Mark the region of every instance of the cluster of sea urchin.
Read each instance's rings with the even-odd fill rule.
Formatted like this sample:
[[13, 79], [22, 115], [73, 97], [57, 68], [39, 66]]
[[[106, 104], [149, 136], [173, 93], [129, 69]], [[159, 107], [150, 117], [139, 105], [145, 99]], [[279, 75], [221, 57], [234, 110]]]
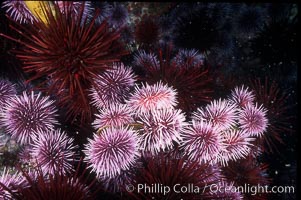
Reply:
[[[29, 81], [35, 80], [39, 80], [41, 89], [42, 89], [50, 94], [58, 96], [58, 103], [66, 109], [66, 117], [73, 120], [80, 116], [81, 121], [91, 119], [91, 110], [89, 102], [87, 90], [91, 87], [94, 79], [97, 78], [98, 74], [109, 68], [111, 63], [118, 60], [123, 55], [127, 53], [123, 48], [123, 45], [118, 40], [121, 34], [117, 31], [109, 30], [107, 23], [105, 21], [98, 25], [94, 24], [99, 12], [94, 14], [91, 20], [88, 20], [88, 16], [84, 16], [85, 4], [79, 4], [77, 12], [74, 12], [75, 7], [67, 3], [59, 4], [46, 3], [41, 7], [43, 15], [38, 19], [33, 19], [33, 24], [27, 27], [16, 24], [10, 26], [19, 33], [22, 38], [21, 40], [2, 34], [1, 35], [21, 44], [22, 48], [14, 52], [19, 59], [24, 62], [24, 71], [31, 74]], [[44, 79], [49, 77], [51, 81], [46, 84]], [[41, 23], [42, 18], [47, 22]]]
[[162, 49], [159, 50], [158, 57], [152, 53], [146, 53], [142, 50], [136, 55], [135, 60], [136, 65], [144, 72], [139, 78], [140, 78], [150, 84], [153, 84], [160, 81], [177, 90], [178, 96], [178, 108], [179, 108], [186, 112], [191, 112], [201, 105], [210, 101], [213, 93], [211, 88], [213, 81], [211, 74], [209, 72], [209, 68], [204, 65], [203, 55], [194, 50], [180, 50], [173, 60], [171, 57], [171, 46], [167, 47], [164, 57]]
[[[205, 4], [179, 4], [169, 16], [164, 16], [176, 22], [165, 27], [156, 21], [160, 16], [137, 18], [132, 43], [127, 45], [135, 56], [121, 57], [128, 53], [119, 39], [123, 30], [133, 28], [130, 21], [134, 15], [126, 5], [130, 6], [135, 4], [101, 3], [97, 5], [103, 10], [95, 9], [91, 2], [74, 2], [6, 1], [3, 5], [7, 10], [8, 17], [13, 24], [9, 25], [19, 36], [0, 33], [0, 35], [19, 44], [12, 52], [22, 61], [22, 66], [34, 88], [22, 91], [16, 90], [15, 85], [5, 79], [0, 79], [0, 138], [7, 135], [8, 140], [16, 141], [22, 151], [17, 154], [21, 165], [16, 168], [23, 173], [9, 172], [5, 169], [0, 178], [0, 198], [29, 199], [93, 199], [106, 198], [109, 191], [110, 199], [122, 198], [137, 199], [232, 199], [253, 198], [250, 194], [235, 191], [235, 187], [245, 184], [269, 184], [266, 165], [259, 162], [258, 155], [266, 150], [262, 143], [272, 144], [271, 138], [281, 141], [280, 133], [288, 127], [287, 118], [283, 117], [289, 110], [284, 106], [287, 96], [280, 94], [275, 84], [263, 84], [259, 81], [251, 84], [253, 91], [244, 86], [237, 87], [224, 99], [217, 95], [216, 100], [212, 100], [214, 87], [212, 70], [216, 70], [218, 75], [216, 83], [222, 88], [224, 83], [221, 74], [225, 73], [218, 66], [225, 57], [233, 56], [232, 48], [243, 45], [242, 39], [251, 40], [264, 26], [265, 18], [258, 20], [265, 11], [254, 6], [209, 3]], [[136, 189], [142, 185], [149, 188], [168, 187], [173, 189], [167, 193], [153, 192], [142, 192]], [[164, 49], [165, 42], [163, 36], [174, 30], [182, 30], [171, 39], [174, 43]], [[209, 191], [215, 187], [231, 189], [228, 191]], [[84, 155], [76, 169], [79, 154]], [[264, 194], [254, 197], [258, 199], [265, 198]], [[232, 14], [234, 9], [241, 9], [237, 14]], [[195, 32], [201, 21], [202, 29]], [[234, 81], [231, 88], [240, 83]], [[193, 8], [191, 12], [186, 13], [188, 8]], [[74, 131], [78, 125], [81, 131]], [[89, 187], [95, 184], [97, 188]], [[249, 20], [248, 24], [242, 23]]]
[[245, 158], [251, 151], [252, 141], [254, 141], [256, 137], [261, 137], [266, 130], [268, 125], [268, 120], [266, 116], [267, 110], [253, 102], [253, 92], [243, 86], [234, 89], [229, 99], [224, 100], [212, 101], [210, 104], [203, 108], [199, 108], [192, 116], [192, 124], [183, 131], [183, 140], [182, 147], [186, 153], [190, 158], [198, 160], [201, 162], [209, 162], [214, 163], [219, 162], [223, 165], [227, 165], [230, 160], [237, 160], [241, 158]]

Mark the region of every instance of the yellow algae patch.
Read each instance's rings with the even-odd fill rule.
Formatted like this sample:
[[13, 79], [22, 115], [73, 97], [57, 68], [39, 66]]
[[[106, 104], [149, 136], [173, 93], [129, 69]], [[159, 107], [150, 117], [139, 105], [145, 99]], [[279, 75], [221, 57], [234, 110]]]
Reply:
[[52, 14], [55, 18], [55, 10], [53, 5], [52, 2], [46, 1], [24, 1], [27, 7], [34, 16], [45, 24], [48, 24], [48, 20], [47, 13], [49, 10], [50, 9], [52, 13]]

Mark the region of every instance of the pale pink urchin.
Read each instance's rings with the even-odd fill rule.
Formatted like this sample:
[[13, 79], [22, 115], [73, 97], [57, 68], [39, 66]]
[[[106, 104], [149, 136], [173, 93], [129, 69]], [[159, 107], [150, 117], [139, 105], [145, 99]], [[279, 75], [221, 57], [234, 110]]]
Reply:
[[75, 155], [76, 146], [74, 145], [73, 138], [68, 137], [64, 131], [58, 130], [39, 133], [39, 137], [35, 138], [34, 142], [33, 142], [31, 151], [30, 153], [32, 157], [37, 163], [41, 168], [44, 174], [50, 174], [54, 175], [56, 173], [60, 173], [65, 174], [68, 172], [72, 171], [72, 162], [76, 160]]
[[207, 162], [213, 163], [217, 157], [219, 152], [225, 148], [223, 138], [220, 133], [218, 129], [209, 122], [201, 121], [195, 121], [193, 120], [191, 125], [184, 129], [182, 133], [182, 143], [181, 145], [185, 152], [189, 157], [190, 159], [195, 160], [202, 162], [202, 161]]
[[136, 160], [139, 155], [139, 138], [136, 132], [131, 128], [124, 127], [118, 128], [110, 127], [102, 130], [99, 135], [95, 134], [94, 135], [93, 139], [88, 139], [88, 143], [83, 151], [86, 155], [85, 160], [88, 164], [91, 169], [96, 173], [99, 178], [103, 176], [110, 178], [114, 177], [122, 172], [122, 170], [126, 170], [130, 168], [136, 161]]
[[225, 147], [226, 148], [222, 149], [217, 158], [217, 161], [223, 165], [223, 166], [227, 165], [228, 161], [233, 160], [235, 161], [241, 158], [244, 158], [250, 153], [252, 146], [251, 142], [255, 140], [255, 138], [250, 137], [246, 132], [241, 130], [235, 129], [229, 129], [224, 132], [222, 132], [222, 136], [224, 137], [224, 141]]
[[266, 131], [268, 124], [268, 120], [266, 116], [267, 111], [261, 104], [258, 108], [257, 102], [255, 105], [249, 104], [246, 105], [241, 111], [239, 115], [239, 119], [240, 127], [251, 136], [255, 136], [257, 137], [262, 136], [262, 134]]
[[249, 89], [249, 88], [243, 85], [240, 87], [235, 87], [235, 89], [231, 91], [230, 101], [232, 101], [237, 105], [240, 107], [244, 107], [248, 104], [253, 104], [255, 97], [252, 90], [251, 92]]
[[148, 85], [147, 83], [141, 87], [139, 87], [136, 84], [135, 91], [132, 95], [127, 102], [130, 107], [138, 114], [141, 114], [146, 113], [152, 110], [161, 109], [167, 109], [175, 107], [177, 103], [176, 97], [177, 93], [173, 88], [166, 85], [165, 85], [160, 81], [153, 85]]
[[8, 133], [12, 135], [12, 137], [22, 144], [26, 144], [33, 140], [36, 136], [38, 132], [45, 132], [53, 129], [55, 124], [58, 124], [58, 121], [54, 118], [57, 116], [56, 112], [57, 110], [53, 104], [55, 103], [47, 97], [42, 97], [40, 92], [36, 96], [33, 91], [29, 96], [26, 92], [23, 92], [23, 95], [17, 96], [11, 99], [6, 105], [3, 110], [2, 117], [0, 118], [2, 125], [6, 128]]
[[204, 120], [211, 123], [222, 131], [227, 129], [236, 125], [236, 122], [238, 114], [238, 109], [235, 104], [232, 103], [227, 100], [223, 100], [219, 99], [220, 100], [215, 100], [213, 101], [208, 105], [204, 108], [198, 108], [196, 112], [193, 113], [192, 119], [200, 121]]
[[105, 108], [99, 110], [100, 113], [95, 115], [96, 117], [95, 121], [93, 123], [95, 129], [103, 128], [107, 126], [111, 126], [118, 127], [125, 125], [127, 125], [133, 122], [133, 110], [129, 108], [126, 104], [110, 104], [110, 105], [105, 107]]
[[126, 67], [121, 63], [114, 63], [112, 69], [107, 70], [94, 79], [94, 86], [91, 90], [90, 97], [91, 95], [93, 105], [100, 109], [103, 107], [113, 103], [124, 103], [125, 99], [127, 98], [129, 94], [131, 89], [134, 85], [136, 77], [130, 67]]
[[183, 129], [186, 124], [185, 120], [185, 116], [181, 110], [168, 109], [164, 109], [156, 110], [156, 109], [143, 114], [138, 116], [137, 122], [142, 124], [144, 126], [140, 129], [141, 131], [141, 135], [142, 139], [141, 146], [144, 151], [149, 151], [153, 154], [155, 154], [161, 150], [164, 150], [172, 148], [174, 142], [180, 143], [181, 139], [180, 133]]

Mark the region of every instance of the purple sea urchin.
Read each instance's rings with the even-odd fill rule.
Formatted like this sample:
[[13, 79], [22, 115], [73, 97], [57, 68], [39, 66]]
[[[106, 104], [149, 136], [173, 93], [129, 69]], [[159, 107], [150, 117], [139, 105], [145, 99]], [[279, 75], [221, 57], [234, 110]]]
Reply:
[[4, 79], [0, 79], [0, 113], [3, 108], [6, 102], [7, 103], [9, 99], [9, 98], [13, 97], [17, 92], [14, 84], [13, 84], [9, 81]]
[[210, 122], [220, 130], [225, 130], [231, 127], [235, 126], [236, 122], [238, 109], [237, 109], [236, 105], [232, 103], [227, 100], [223, 100], [219, 99], [220, 100], [215, 100], [213, 101], [208, 105], [204, 108], [198, 108], [196, 112], [193, 113], [193, 119], [196, 120], [200, 121], [204, 120], [208, 122]]
[[93, 89], [92, 87], [90, 95], [92, 99], [91, 103], [99, 109], [103, 107], [114, 103], [116, 104], [120, 103], [124, 103], [131, 89], [134, 85], [136, 77], [133, 72], [131, 68], [123, 65], [123, 63], [114, 63], [112, 69], [107, 70], [103, 73], [98, 75], [94, 80]]
[[241, 108], [246, 106], [248, 103], [252, 104], [255, 98], [253, 91], [250, 91], [249, 88], [243, 85], [240, 87], [235, 87], [235, 89], [231, 92], [230, 101], [232, 101]]
[[94, 128], [99, 129], [99, 128], [103, 128], [107, 126], [116, 127], [121, 127], [121, 126], [129, 124], [133, 122], [133, 110], [125, 104], [110, 104], [110, 105], [100, 110], [100, 114], [96, 114], [96, 120], [93, 122]]
[[187, 155], [188, 155], [190, 159], [199, 161], [200, 162], [204, 161], [205, 162], [215, 162], [219, 152], [225, 148], [224, 140], [216, 126], [209, 122], [199, 121], [192, 121], [192, 124], [183, 130], [182, 136], [183, 140], [182, 143], [182, 147]]
[[23, 0], [7, 0], [2, 3], [2, 8], [7, 8], [7, 11], [6, 11], [13, 20], [18, 22], [21, 23], [33, 23], [34, 19], [34, 17], [28, 9]]
[[[4, 169], [1, 174], [0, 179], [0, 199], [11, 199], [12, 197], [10, 192], [8, 192], [6, 188], [7, 188], [13, 192], [17, 190], [14, 189], [19, 185], [23, 185], [24, 183], [24, 179], [19, 173], [13, 174], [11, 174], [7, 168], [4, 168]], [[2, 186], [4, 185], [5, 187]]]
[[135, 163], [136, 158], [139, 154], [138, 150], [139, 146], [139, 138], [136, 132], [131, 128], [127, 128], [123, 127], [119, 128], [115, 128], [109, 127], [110, 128], [103, 129], [99, 135], [95, 134], [94, 135], [93, 139], [89, 139], [84, 151], [86, 155], [85, 159], [89, 166], [96, 173], [98, 177], [105, 176], [111, 178], [121, 173], [122, 170], [126, 170]]
[[156, 109], [167, 109], [175, 107], [177, 103], [176, 97], [177, 93], [172, 87], [169, 87], [160, 81], [153, 85], [146, 84], [141, 87], [136, 86], [134, 92], [127, 102], [128, 105], [139, 114], [143, 114]]
[[55, 119], [57, 110], [53, 104], [54, 102], [47, 97], [42, 97], [40, 92], [36, 96], [33, 91], [29, 96], [25, 91], [23, 94], [10, 99], [10, 100], [6, 105], [3, 110], [1, 121], [3, 126], [6, 128], [8, 133], [12, 135], [12, 137], [22, 144], [26, 144], [33, 140], [37, 136], [37, 132], [46, 132], [54, 128], [54, 125], [58, 124], [58, 121]]
[[41, 167], [42, 172], [45, 174], [54, 174], [59, 171], [65, 174], [72, 170], [72, 161], [76, 160], [75, 155], [75, 150], [76, 146], [73, 143], [73, 139], [68, 137], [65, 132], [63, 132], [60, 130], [54, 130], [56, 131], [40, 132], [37, 138], [33, 142], [31, 152], [32, 159], [36, 159], [37, 164]]
[[143, 128], [139, 129], [142, 130], [140, 134], [142, 139], [141, 146], [144, 151], [149, 151], [153, 154], [157, 153], [161, 150], [167, 150], [174, 146], [174, 142], [179, 144], [181, 140], [181, 136], [180, 134], [186, 124], [185, 120], [185, 116], [181, 110], [167, 109], [155, 109], [143, 114], [139, 115], [137, 122], [142, 124]]
[[261, 105], [258, 107], [257, 103], [255, 105], [249, 104], [247, 104], [242, 110], [239, 115], [239, 121], [241, 128], [245, 130], [250, 136], [262, 136], [263, 134], [266, 130], [268, 126], [268, 119], [266, 118], [266, 114], [267, 110]]
[[66, 1], [56, 1], [54, 2], [58, 5], [61, 12], [64, 13], [66, 12], [66, 8], [69, 7], [70, 7], [71, 11], [76, 15], [80, 15], [81, 13], [81, 7], [84, 6], [83, 14], [83, 18], [92, 18], [93, 14], [92, 15], [93, 9], [91, 5], [91, 1], [74, 1], [70, 2]]
[[224, 139], [225, 148], [220, 151], [218, 156], [217, 157], [217, 161], [223, 165], [227, 165], [227, 164], [229, 160], [233, 160], [235, 161], [241, 158], [245, 158], [251, 151], [252, 146], [252, 142], [256, 139], [255, 138], [251, 138], [245, 131], [234, 129], [229, 129], [226, 131], [222, 132], [222, 135]]
[[110, 10], [111, 13], [109, 17], [108, 18], [108, 22], [112, 27], [116, 29], [120, 29], [126, 23], [128, 19], [128, 11], [126, 7], [121, 4], [117, 4], [116, 2], [115, 6], [114, 4]]
[[143, 50], [139, 50], [137, 54], [134, 55], [134, 62], [136, 66], [159, 66], [159, 61], [156, 55], [152, 53], [147, 53]]
[[204, 55], [200, 54], [197, 49], [181, 49], [181, 51], [180, 49], [175, 57], [174, 56], [173, 62], [176, 62], [178, 66], [183, 66], [190, 67], [188, 66], [201, 67], [204, 63]]

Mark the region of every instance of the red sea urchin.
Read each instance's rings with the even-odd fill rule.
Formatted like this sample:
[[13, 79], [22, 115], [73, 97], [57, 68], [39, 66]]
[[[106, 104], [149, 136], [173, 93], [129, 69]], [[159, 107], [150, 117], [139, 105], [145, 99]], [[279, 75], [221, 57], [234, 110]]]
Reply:
[[[23, 180], [25, 180], [26, 185], [18, 185], [12, 190], [7, 190], [11, 188], [6, 188], [6, 192], [16, 200], [22, 200], [26, 199], [35, 200], [47, 200], [51, 199], [62, 200], [93, 200], [97, 199], [96, 195], [100, 188], [96, 186], [96, 178], [89, 178], [89, 173], [87, 169], [83, 164], [82, 160], [77, 164], [75, 172], [68, 174], [68, 175], [60, 173], [60, 169], [57, 169], [54, 174], [51, 174], [47, 176], [44, 174], [40, 166], [34, 169], [30, 173], [23, 169], [18, 170], [22, 172]], [[33, 177], [32, 174], [36, 174]]]
[[254, 91], [256, 101], [262, 104], [267, 110], [266, 115], [269, 120], [269, 125], [267, 128], [266, 132], [263, 137], [259, 138], [259, 143], [263, 144], [264, 151], [268, 153], [272, 153], [277, 150], [277, 143], [283, 143], [283, 137], [287, 133], [292, 133], [293, 131], [292, 125], [295, 118], [291, 113], [291, 109], [297, 105], [295, 104], [289, 104], [288, 101], [291, 95], [281, 90], [279, 86], [275, 80], [270, 82], [266, 76], [264, 82], [259, 79], [251, 80], [250, 79], [251, 87]]
[[24, 64], [24, 70], [31, 75], [29, 81], [38, 79], [43, 80], [48, 76], [52, 80], [47, 84], [43, 81], [40, 82], [40, 87], [49, 93], [59, 96], [59, 104], [66, 109], [66, 118], [74, 120], [80, 115], [81, 122], [91, 118], [91, 111], [88, 98], [87, 89], [91, 88], [93, 80], [100, 73], [107, 69], [112, 62], [118, 61], [121, 56], [127, 54], [122, 45], [118, 40], [120, 36], [120, 32], [110, 30], [106, 22], [96, 25], [95, 20], [100, 12], [96, 12], [92, 20], [83, 17], [85, 6], [82, 4], [78, 13], [74, 13], [69, 5], [64, 3], [64, 13], [60, 12], [60, 7], [56, 4], [50, 5], [49, 1], [42, 9], [46, 19], [46, 23], [42, 23], [40, 19], [35, 19], [32, 25], [27, 27], [16, 24], [9, 26], [14, 30], [19, 33], [22, 39], [13, 38], [7, 35], [1, 34], [0, 35], [12, 40], [23, 45], [23, 48], [15, 51], [16, 55]]
[[[141, 158], [142, 166], [135, 170], [133, 177], [132, 186], [128, 184], [129, 188], [125, 188], [125, 196], [132, 200], [139, 199], [164, 199], [168, 200], [181, 199], [197, 199], [201, 200], [212, 199], [212, 196], [209, 192], [209, 188], [211, 184], [215, 184], [220, 180], [219, 169], [206, 164], [201, 164], [197, 161], [191, 161], [185, 156], [174, 155], [161, 153], [155, 156], [144, 156]], [[165, 188], [170, 187], [170, 192], [163, 191], [163, 187]], [[133, 190], [129, 191], [133, 185]]]

